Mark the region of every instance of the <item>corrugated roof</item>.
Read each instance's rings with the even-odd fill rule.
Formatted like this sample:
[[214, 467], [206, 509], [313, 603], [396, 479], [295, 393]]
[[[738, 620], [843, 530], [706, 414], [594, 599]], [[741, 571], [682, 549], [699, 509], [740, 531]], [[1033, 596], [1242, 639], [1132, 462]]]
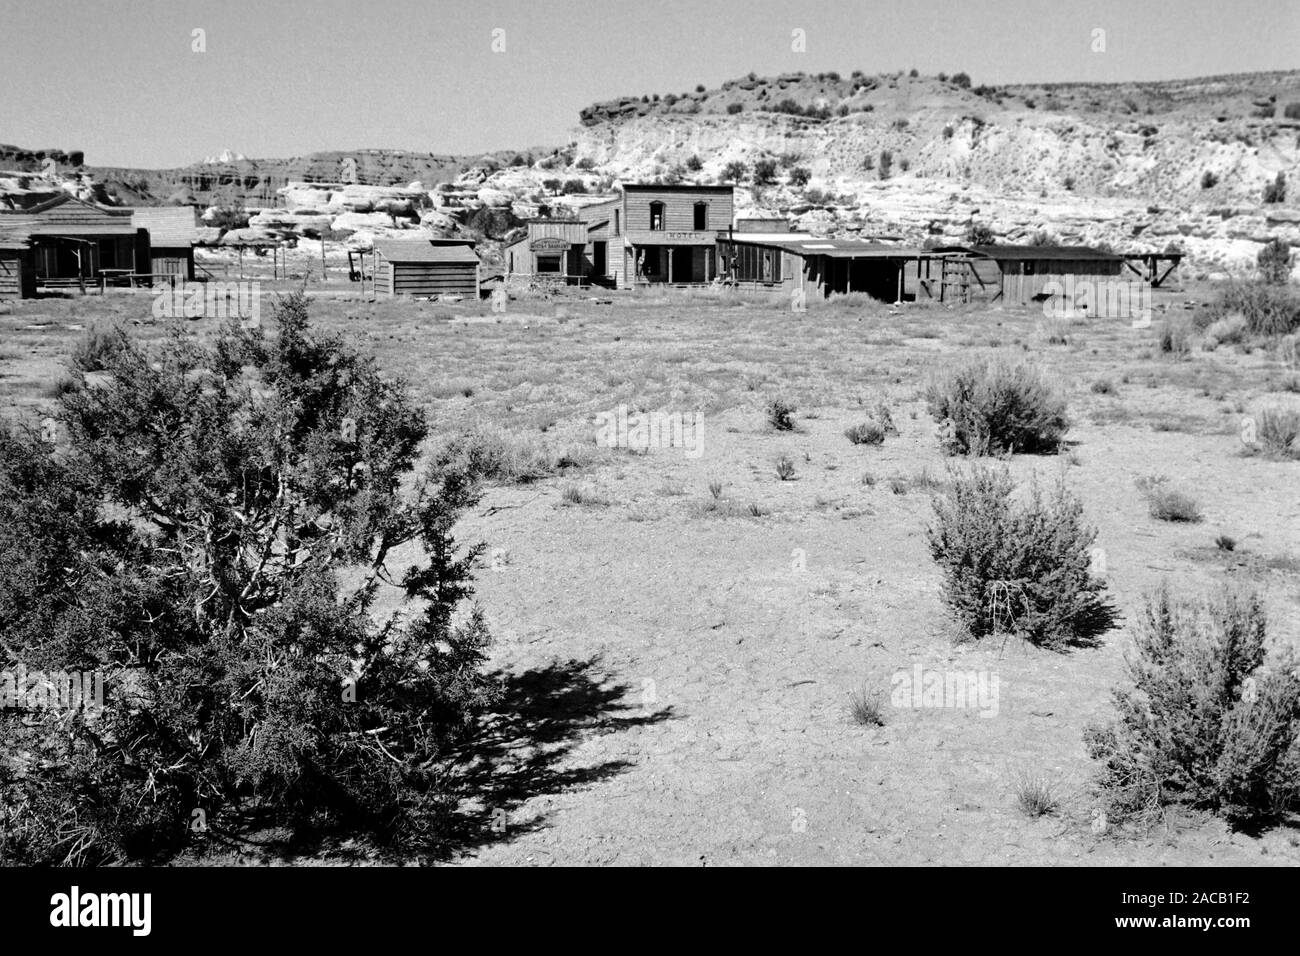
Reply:
[[737, 233], [727, 238], [737, 243], [774, 246], [802, 256], [824, 255], [833, 258], [922, 258], [932, 255], [930, 250], [880, 243], [872, 243], [857, 239], [831, 239], [796, 233]]
[[427, 239], [392, 239], [374, 241], [374, 248], [377, 253], [382, 255], [391, 262], [408, 263], [476, 263], [480, 261], [473, 249], [468, 243], [458, 244], [435, 243]]
[[132, 219], [135, 226], [149, 230], [151, 246], [157, 248], [189, 247], [197, 241], [197, 224], [194, 210], [189, 207], [140, 207], [133, 210]]

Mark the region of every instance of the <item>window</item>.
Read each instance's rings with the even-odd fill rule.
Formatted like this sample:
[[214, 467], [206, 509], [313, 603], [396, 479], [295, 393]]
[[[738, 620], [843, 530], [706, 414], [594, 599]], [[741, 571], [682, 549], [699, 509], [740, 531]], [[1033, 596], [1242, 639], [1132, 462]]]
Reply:
[[663, 231], [665, 228], [664, 217], [665, 219], [665, 207], [663, 202], [657, 201], [650, 203], [650, 222], [649, 229], [652, 231]]
[[614, 235], [621, 235], [620, 222], [620, 216], [621, 210], [615, 208], [614, 213], [614, 226], [613, 231]]
[[557, 255], [537, 255], [537, 271], [539, 274], [548, 273], [558, 273], [561, 271], [560, 262], [561, 257]]
[[693, 229], [697, 231], [703, 231], [708, 229], [708, 204], [705, 202], [697, 202], [694, 206], [694, 214]]

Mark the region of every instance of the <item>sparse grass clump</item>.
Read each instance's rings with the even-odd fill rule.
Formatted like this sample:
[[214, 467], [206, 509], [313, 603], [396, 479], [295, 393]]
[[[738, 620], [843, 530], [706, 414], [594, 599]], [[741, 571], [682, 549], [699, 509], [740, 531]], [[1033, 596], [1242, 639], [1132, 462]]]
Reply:
[[1293, 407], [1270, 406], [1260, 409], [1255, 416], [1256, 442], [1251, 446], [1266, 455], [1278, 458], [1300, 459], [1300, 409]]
[[1163, 476], [1149, 476], [1136, 480], [1136, 485], [1148, 501], [1149, 512], [1153, 518], [1178, 523], [1196, 523], [1201, 521], [1203, 517], [1198, 503], [1188, 495], [1170, 487], [1167, 478]]
[[941, 373], [930, 382], [926, 393], [928, 411], [941, 426], [941, 443], [947, 453], [980, 456], [1019, 452], [1056, 452], [1069, 426], [1064, 397], [1045, 375], [1031, 365], [1002, 358], [973, 361]]
[[1156, 335], [1157, 349], [1162, 355], [1166, 355], [1176, 359], [1182, 359], [1189, 356], [1191, 349], [1191, 334], [1189, 323], [1181, 320], [1167, 319], [1158, 327]]
[[455, 467], [478, 480], [506, 483], [527, 483], [545, 478], [566, 467], [580, 467], [591, 457], [590, 447], [574, 446], [557, 453], [550, 450], [534, 437], [515, 434], [492, 426], [481, 426], [455, 436], [445, 442], [435, 455], [435, 461], [441, 467]]
[[1225, 590], [1208, 603], [1176, 599], [1164, 586], [1149, 597], [1134, 637], [1137, 653], [1127, 661], [1132, 687], [1115, 691], [1118, 721], [1110, 726], [1090, 726], [1083, 737], [1090, 756], [1104, 764], [1098, 781], [1109, 819], [1143, 822], [1172, 804], [1218, 813], [1235, 825], [1256, 825], [1281, 818], [1300, 799], [1300, 681], [1290, 652], [1266, 665], [1266, 618], [1260, 596]]
[[968, 474], [953, 474], [945, 494], [934, 499], [935, 523], [928, 529], [929, 549], [944, 574], [944, 598], [965, 630], [975, 639], [1001, 632], [1015, 632], [1034, 644], [1053, 648], [1093, 639], [1112, 625], [1116, 613], [1104, 596], [1105, 584], [1091, 575], [1091, 550], [1097, 532], [1083, 523], [1081, 503], [1059, 482], [1051, 495], [1045, 495], [1035, 483], [1024, 502], [1016, 503], [1014, 484], [1007, 469], [977, 467]]
[[867, 727], [879, 727], [885, 724], [882, 702], [879, 694], [870, 692], [864, 689], [850, 693], [849, 706], [849, 714], [854, 723]]
[[796, 410], [795, 406], [783, 398], [774, 398], [767, 404], [767, 419], [770, 426], [777, 431], [790, 431], [794, 429], [793, 416]]
[[783, 456], [778, 461], [776, 465], [776, 474], [781, 481], [788, 481], [793, 479], [795, 475], [795, 467], [790, 458]]
[[562, 490], [562, 502], [567, 505], [594, 507], [606, 507], [610, 503], [608, 499], [593, 489], [576, 484], [569, 484]]
[[1060, 806], [1054, 783], [1045, 777], [1026, 773], [1019, 776], [1016, 782], [1016, 803], [1022, 813], [1031, 818], [1036, 818], [1053, 813]]
[[1090, 389], [1094, 394], [1111, 395], [1115, 395], [1118, 391], [1114, 383], [1109, 378], [1101, 378], [1096, 380], [1091, 384]]

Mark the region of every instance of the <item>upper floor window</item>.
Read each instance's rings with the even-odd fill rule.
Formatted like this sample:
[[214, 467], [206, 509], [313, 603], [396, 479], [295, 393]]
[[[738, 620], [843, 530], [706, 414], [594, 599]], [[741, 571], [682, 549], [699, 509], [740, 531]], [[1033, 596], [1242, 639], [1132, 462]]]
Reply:
[[694, 206], [694, 216], [693, 229], [696, 231], [703, 231], [708, 229], [708, 204], [705, 202], [697, 202]]
[[663, 202], [658, 201], [650, 202], [650, 223], [649, 228], [653, 231], [661, 231], [665, 229], [665, 206]]

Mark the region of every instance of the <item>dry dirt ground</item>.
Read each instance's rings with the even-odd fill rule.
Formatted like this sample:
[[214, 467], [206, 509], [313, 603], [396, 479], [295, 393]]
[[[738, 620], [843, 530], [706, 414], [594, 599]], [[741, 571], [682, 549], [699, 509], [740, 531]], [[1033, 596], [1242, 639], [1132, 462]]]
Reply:
[[[1154, 333], [1108, 318], [1054, 325], [1032, 308], [892, 307], [860, 301], [818, 306], [798, 317], [772, 299], [676, 294], [658, 297], [618, 295], [607, 305], [582, 297], [512, 302], [502, 318], [484, 306], [318, 298], [312, 313], [323, 326], [346, 331], [389, 372], [407, 376], [440, 434], [487, 421], [549, 447], [585, 446], [586, 465], [533, 483], [492, 486], [461, 528], [461, 540], [488, 544], [477, 593], [496, 637], [493, 660], [508, 688], [488, 762], [475, 769], [474, 823], [449, 859], [472, 864], [1298, 864], [1300, 828], [1286, 825], [1258, 835], [1233, 834], [1217, 821], [1180, 818], [1139, 834], [1095, 830], [1083, 726], [1112, 716], [1109, 688], [1122, 682], [1129, 623], [1162, 578], [1187, 594], [1207, 593], [1225, 578], [1252, 582], [1266, 593], [1273, 642], [1300, 644], [1300, 464], [1245, 454], [1239, 422], [1264, 400], [1294, 400], [1295, 373], [1265, 351], [1222, 348], [1173, 361], [1154, 352]], [[1050, 653], [1012, 640], [957, 642], [924, 533], [948, 467], [920, 393], [930, 370], [988, 349], [1009, 350], [1049, 369], [1070, 398], [1072, 448], [1059, 457], [1015, 456], [1007, 464], [1018, 481], [1065, 479], [1098, 529], [1110, 593], [1126, 620], [1097, 646]], [[0, 317], [0, 396], [7, 414], [39, 415], [81, 327], [112, 319], [154, 338], [147, 296], [18, 302]], [[594, 416], [623, 404], [703, 414], [703, 452], [594, 450]], [[988, 672], [998, 678], [998, 710], [891, 707], [891, 677], [919, 663], [928, 669]], [[1202, 522], [1176, 525], [1152, 518], [1134, 480], [1160, 472], [1204, 510]], [[851, 445], [842, 432], [885, 400], [901, 433], [877, 447]], [[1061, 800], [1056, 812], [1031, 820], [1016, 806], [1018, 780], [1047, 780]], [[884, 726], [864, 728], [849, 717], [850, 694], [864, 691], [882, 697]], [[763, 406], [778, 393], [797, 406], [794, 432], [772, 431]], [[1172, 316], [1207, 290], [1157, 296]], [[774, 465], [784, 455], [794, 463], [793, 479], [781, 481]], [[1214, 545], [1221, 533], [1237, 540], [1231, 553]]]

